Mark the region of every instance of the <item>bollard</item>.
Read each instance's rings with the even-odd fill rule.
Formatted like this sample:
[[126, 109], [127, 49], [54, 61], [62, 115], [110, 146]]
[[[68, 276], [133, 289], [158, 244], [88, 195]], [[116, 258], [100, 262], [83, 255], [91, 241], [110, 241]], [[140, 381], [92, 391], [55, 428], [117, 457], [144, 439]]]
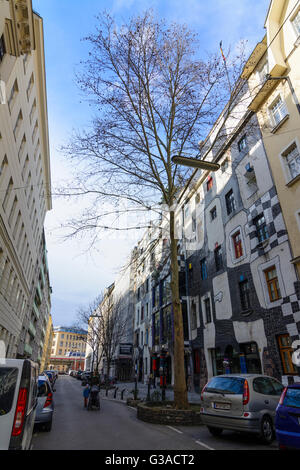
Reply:
[[121, 392], [121, 400], [123, 400], [123, 396], [126, 389], [124, 388]]
[[118, 387], [116, 387], [114, 393], [114, 399], [116, 399], [116, 395], [118, 390]]

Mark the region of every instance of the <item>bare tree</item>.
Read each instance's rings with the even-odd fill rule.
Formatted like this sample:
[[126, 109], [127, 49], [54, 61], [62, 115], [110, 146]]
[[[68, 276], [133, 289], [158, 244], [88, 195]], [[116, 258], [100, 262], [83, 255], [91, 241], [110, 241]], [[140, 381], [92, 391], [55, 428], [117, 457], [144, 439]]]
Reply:
[[126, 335], [128, 323], [128, 317], [124, 313], [122, 306], [122, 299], [114, 299], [110, 298], [107, 307], [102, 312], [99, 324], [100, 330], [102, 354], [106, 367], [106, 374], [109, 379], [112, 364], [119, 345], [123, 342]]
[[[135, 214], [136, 219], [140, 211], [161, 211], [160, 204], [166, 206], [169, 229], [174, 329], [174, 399], [176, 408], [185, 409], [188, 405], [184, 366], [184, 347], [182, 315], [178, 284], [177, 241], [175, 236], [174, 215], [179, 190], [190, 177], [191, 172], [172, 164], [172, 155], [198, 156], [199, 150], [198, 140], [202, 140], [229, 99], [225, 119], [229, 114], [237, 92], [228, 85], [229, 79], [240, 74], [241, 57], [231, 62], [230, 68], [225, 67], [221, 55], [209, 55], [206, 60], [197, 58], [196, 54], [200, 49], [197, 37], [185, 26], [177, 24], [168, 25], [163, 21], [157, 21], [149, 11], [142, 16], [134, 18], [122, 27], [118, 27], [107, 13], [99, 17], [99, 26], [96, 33], [86, 38], [92, 47], [88, 60], [82, 63], [83, 70], [77, 77], [79, 85], [96, 112], [90, 129], [75, 133], [70, 142], [63, 150], [73, 163], [76, 173], [71, 184], [60, 193], [67, 196], [86, 196], [91, 203], [82, 215], [68, 222], [71, 237], [90, 231], [95, 242], [101, 229], [129, 230], [149, 225], [133, 223], [126, 226], [117, 226], [114, 218], [117, 211]], [[109, 211], [106, 207], [108, 200], [112, 206]], [[127, 206], [123, 209], [121, 203], [125, 201]]]
[[101, 315], [100, 307], [103, 299], [103, 294], [99, 294], [87, 307], [80, 307], [77, 312], [78, 324], [80, 326], [88, 327], [87, 328], [86, 344], [91, 348], [92, 356], [92, 360], [91, 371], [98, 370], [102, 359], [103, 351], [101, 347], [102, 338], [101, 335], [101, 329], [99, 326]]

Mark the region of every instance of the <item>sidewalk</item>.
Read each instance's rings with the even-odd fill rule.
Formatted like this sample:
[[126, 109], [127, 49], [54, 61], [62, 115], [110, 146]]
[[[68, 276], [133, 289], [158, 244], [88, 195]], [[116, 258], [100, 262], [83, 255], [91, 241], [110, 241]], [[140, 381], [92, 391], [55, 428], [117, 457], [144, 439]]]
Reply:
[[[131, 392], [135, 390], [135, 382], [118, 382], [115, 384], [115, 388], [108, 390], [108, 394], [106, 396], [106, 390], [101, 388], [101, 397], [106, 397], [115, 399], [119, 401], [126, 402], [128, 398], [133, 398], [134, 396], [133, 392]], [[138, 394], [138, 398], [142, 399], [146, 399], [148, 392], [148, 385], [138, 382], [137, 385]], [[195, 392], [188, 392], [188, 398], [189, 402], [196, 403], [200, 403], [200, 394]], [[166, 400], [172, 401], [174, 398], [174, 393], [173, 389], [166, 388]], [[150, 398], [153, 392], [159, 392], [161, 396], [161, 391], [160, 387], [153, 388], [151, 385], [150, 392]]]

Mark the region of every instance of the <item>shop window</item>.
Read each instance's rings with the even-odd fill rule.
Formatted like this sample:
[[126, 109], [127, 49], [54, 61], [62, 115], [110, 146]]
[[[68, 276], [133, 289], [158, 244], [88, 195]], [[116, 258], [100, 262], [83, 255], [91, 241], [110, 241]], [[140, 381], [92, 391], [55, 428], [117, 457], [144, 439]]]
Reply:
[[285, 335], [281, 335], [277, 338], [280, 355], [282, 365], [284, 374], [297, 374], [297, 371], [294, 364], [293, 365], [292, 358], [293, 350], [291, 346], [291, 339], [289, 335], [287, 334], [283, 334]]
[[216, 349], [211, 349], [210, 351], [212, 363], [212, 367], [213, 373], [214, 376], [221, 375], [224, 373], [223, 366], [223, 357], [221, 353], [220, 348], [214, 348]]
[[269, 298], [271, 302], [274, 302], [280, 299], [281, 299], [281, 294], [280, 290], [279, 285], [276, 268], [277, 267], [273, 266], [268, 269], [264, 271], [266, 281], [268, 290]]
[[240, 350], [240, 358], [241, 372], [250, 373], [261, 374], [261, 363], [257, 345], [254, 341], [249, 343], [245, 343], [239, 344]]

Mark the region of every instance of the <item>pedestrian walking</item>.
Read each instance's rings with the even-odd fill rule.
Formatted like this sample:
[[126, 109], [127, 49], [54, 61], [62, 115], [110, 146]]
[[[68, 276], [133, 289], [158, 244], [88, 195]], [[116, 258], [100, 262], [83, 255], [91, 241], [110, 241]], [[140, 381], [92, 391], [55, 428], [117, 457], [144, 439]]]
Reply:
[[87, 384], [84, 389], [83, 391], [84, 403], [84, 407], [87, 408], [89, 395], [90, 395], [90, 388], [89, 384]]

